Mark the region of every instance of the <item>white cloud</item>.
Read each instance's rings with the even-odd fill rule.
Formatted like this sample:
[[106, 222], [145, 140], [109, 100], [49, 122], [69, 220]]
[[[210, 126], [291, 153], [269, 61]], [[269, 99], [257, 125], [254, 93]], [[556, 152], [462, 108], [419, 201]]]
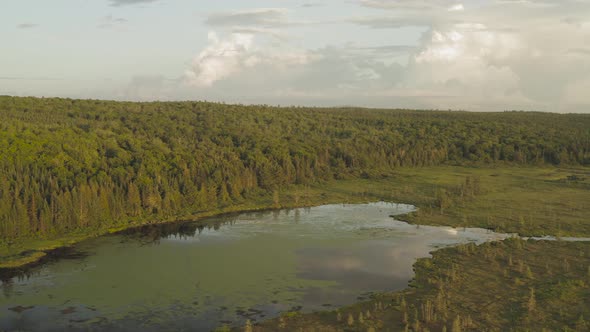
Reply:
[[360, 0], [361, 5], [367, 7], [380, 9], [393, 10], [426, 10], [446, 8], [450, 8], [450, 6], [456, 5], [455, 0]]
[[159, 0], [111, 0], [111, 5], [116, 7], [120, 6], [133, 5], [145, 4], [155, 2]]
[[276, 71], [284, 70], [290, 66], [304, 65], [310, 61], [312, 55], [304, 50], [295, 50], [283, 49], [265, 46], [259, 46], [255, 44], [256, 35], [249, 33], [240, 33], [232, 32], [224, 38], [219, 38], [216, 32], [209, 32], [209, 45], [195, 57], [190, 68], [186, 71], [185, 77], [188, 84], [198, 87], [211, 87], [214, 83], [238, 74], [250, 68], [257, 67], [266, 67]]
[[384, 95], [423, 98], [422, 102], [433, 108], [450, 108], [490, 110], [501, 104], [514, 105], [531, 104], [531, 100], [522, 94], [519, 89], [520, 79], [510, 66], [503, 63], [492, 63], [519, 51], [519, 41], [509, 34], [489, 31], [482, 24], [468, 25], [457, 25], [439, 30], [431, 30], [424, 39], [419, 51], [413, 56], [405, 70], [404, 80], [396, 87], [384, 91]]
[[452, 6], [448, 8], [448, 11], [452, 12], [453, 11], [464, 11], [465, 8], [464, 8], [463, 4], [456, 4], [452, 5]]
[[251, 54], [251, 51], [254, 35], [250, 34], [236, 33], [231, 34], [229, 38], [221, 40], [214, 31], [208, 34], [209, 44], [193, 61], [191, 68], [186, 73], [187, 80], [193, 85], [203, 87], [211, 86], [215, 82], [231, 75], [236, 72], [240, 71], [242, 67], [254, 65], [257, 61], [256, 57]]
[[[339, 24], [351, 24], [374, 29], [396, 29], [411, 26], [424, 26], [428, 28], [416, 45], [396, 45], [396, 39], [386, 40], [380, 45], [366, 45], [359, 41], [313, 49], [306, 49], [289, 38], [279, 38], [286, 28], [277, 21], [287, 21], [281, 11], [265, 10], [251, 10], [248, 15], [228, 16], [214, 24], [223, 31], [221, 39], [214, 33], [210, 34], [209, 45], [196, 56], [185, 77], [196, 95], [206, 87], [206, 95], [219, 99], [268, 103], [326, 105], [359, 105], [385, 107], [401, 107], [482, 110], [522, 109], [564, 111], [590, 104], [588, 90], [590, 79], [589, 34], [585, 27], [590, 9], [585, 3], [566, 0], [571, 5], [567, 8], [543, 1], [499, 1], [466, 6], [456, 1], [365, 0], [360, 3], [366, 7], [384, 10], [385, 16], [376, 15], [341, 19]], [[238, 22], [245, 27], [239, 28], [233, 24]]]
[[518, 92], [519, 78], [507, 65], [493, 65], [489, 62], [502, 60], [512, 50], [517, 51], [520, 44], [507, 33], [501, 34], [487, 31], [482, 24], [458, 24], [447, 30], [431, 30], [419, 47], [394, 48], [414, 52], [407, 67], [397, 63], [385, 64], [381, 59], [383, 55], [375, 52], [375, 48], [362, 48], [349, 45], [312, 50], [280, 49], [276, 45], [257, 43], [254, 35], [231, 34], [222, 39], [211, 33], [209, 46], [196, 57], [186, 75], [188, 83], [200, 88], [206, 87], [224, 92], [239, 91], [243, 94], [287, 99], [293, 98], [292, 103], [299, 103], [306, 96], [311, 100], [344, 104], [369, 104], [375, 106], [395, 106], [400, 99], [421, 99], [415, 106], [438, 108], [458, 108], [479, 107], [478, 100], [494, 99], [498, 101], [525, 103], [528, 99]]
[[205, 23], [211, 26], [219, 27], [224, 26], [242, 26], [240, 27], [252, 26], [275, 27], [289, 24], [288, 20], [286, 15], [288, 11], [283, 8], [259, 8], [255, 9], [237, 11], [216, 13], [211, 15], [206, 19]]

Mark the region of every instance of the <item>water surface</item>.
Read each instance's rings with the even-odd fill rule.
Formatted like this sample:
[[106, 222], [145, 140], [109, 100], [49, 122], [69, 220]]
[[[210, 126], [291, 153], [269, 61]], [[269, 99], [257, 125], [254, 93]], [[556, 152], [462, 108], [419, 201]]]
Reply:
[[395, 220], [389, 216], [406, 213], [415, 209], [409, 205], [381, 203], [354, 205], [329, 205], [311, 208], [252, 213], [210, 218], [206, 227], [200, 222], [151, 226], [86, 241], [77, 245], [68, 256], [33, 269], [27, 276], [15, 277], [2, 281], [0, 299], [0, 330], [62, 331], [67, 330], [133, 330], [148, 331], [177, 330], [210, 330], [223, 324], [241, 324], [247, 319], [254, 321], [275, 317], [282, 312], [324, 310], [353, 303], [373, 292], [404, 289], [413, 275], [412, 265], [418, 257], [427, 257], [430, 251], [440, 247], [469, 242], [481, 242], [501, 239], [507, 236], [480, 229], [456, 229], [445, 227], [416, 226]]

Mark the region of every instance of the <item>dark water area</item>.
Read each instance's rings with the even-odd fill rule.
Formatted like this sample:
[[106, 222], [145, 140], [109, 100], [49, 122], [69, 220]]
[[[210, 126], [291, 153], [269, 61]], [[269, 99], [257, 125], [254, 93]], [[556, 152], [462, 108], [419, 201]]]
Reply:
[[311, 208], [249, 213], [211, 218], [203, 225], [204, 221], [148, 226], [82, 242], [69, 250], [60, 258], [36, 267], [22, 275], [4, 279], [0, 286], [0, 330], [51, 331], [146, 331], [211, 330], [224, 324], [233, 325], [243, 324], [246, 320], [259, 321], [278, 316], [282, 312], [328, 310], [367, 298], [372, 292], [393, 291], [405, 288], [413, 275], [412, 266], [417, 258], [429, 256], [429, 252], [438, 248], [461, 243], [499, 240], [508, 236], [481, 229], [461, 229], [410, 225], [389, 217], [413, 211], [412, 205], [381, 203], [354, 205], [329, 205]]

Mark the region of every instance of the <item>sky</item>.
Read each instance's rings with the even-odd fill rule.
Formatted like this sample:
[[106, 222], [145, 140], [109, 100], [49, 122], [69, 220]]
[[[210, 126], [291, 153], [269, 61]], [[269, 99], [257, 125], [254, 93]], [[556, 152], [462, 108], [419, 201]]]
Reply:
[[447, 109], [478, 111], [523, 110], [590, 113], [590, 0], [217, 0], [2, 0], [0, 15], [0, 95], [39, 96], [143, 101], [160, 100], [205, 100], [231, 103], [316, 106], [354, 106], [390, 108]]

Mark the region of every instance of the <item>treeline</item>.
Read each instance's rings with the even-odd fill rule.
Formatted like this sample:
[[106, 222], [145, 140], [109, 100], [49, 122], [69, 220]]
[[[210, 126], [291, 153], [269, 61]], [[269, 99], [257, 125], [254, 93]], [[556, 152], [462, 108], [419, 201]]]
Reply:
[[134, 220], [180, 216], [221, 207], [267, 195], [288, 184], [305, 184], [339, 178], [379, 176], [399, 167], [415, 167], [445, 164], [590, 164], [590, 116], [516, 112], [482, 113], [394, 110], [288, 108], [230, 105], [201, 102], [162, 102], [142, 103], [63, 99], [0, 97], [0, 240], [28, 237], [47, 237], [83, 230], [120, 226]]

